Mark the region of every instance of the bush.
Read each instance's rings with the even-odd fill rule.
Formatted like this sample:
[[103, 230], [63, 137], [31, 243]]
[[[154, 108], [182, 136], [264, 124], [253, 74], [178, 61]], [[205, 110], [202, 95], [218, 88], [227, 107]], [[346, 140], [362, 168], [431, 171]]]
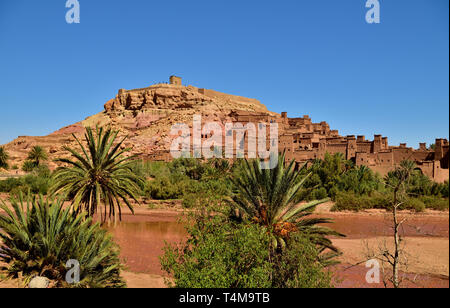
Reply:
[[[374, 193], [371, 197], [367, 196], [359, 196], [352, 193], [341, 192], [337, 195], [335, 204], [332, 209], [334, 211], [342, 211], [346, 210], [355, 211], [359, 211], [367, 209], [390, 209], [393, 203], [392, 195], [385, 193]], [[411, 197], [405, 200], [399, 208], [401, 210], [412, 210], [418, 212], [422, 212], [426, 209], [431, 209], [445, 211], [449, 209], [449, 200], [433, 196], [422, 196], [418, 198]]]
[[22, 170], [26, 172], [32, 172], [36, 166], [34, 162], [28, 160], [23, 163]]
[[[84, 220], [82, 216], [74, 216], [69, 209], [63, 209], [63, 204], [56, 201], [46, 201], [41, 197], [35, 200], [30, 197], [26, 205], [22, 200], [12, 200], [13, 212], [9, 211], [7, 205], [1, 204], [0, 208], [8, 214], [0, 217], [0, 237], [2, 244], [0, 248], [0, 261], [7, 263], [5, 269], [9, 277], [17, 278], [20, 274], [24, 276], [26, 282], [37, 275], [46, 277], [55, 282], [56, 287], [89, 287], [93, 288], [114, 287], [124, 287], [125, 283], [120, 276], [121, 265], [119, 259], [119, 248], [113, 241], [111, 236], [97, 224], [93, 224], [90, 219]], [[76, 259], [80, 264], [80, 282], [76, 284], [69, 284], [64, 280], [67, 272], [65, 265], [67, 260]]]
[[164, 250], [164, 255], [160, 258], [162, 267], [174, 279], [167, 282], [169, 286], [180, 288], [259, 288], [282, 287], [329, 287], [331, 279], [318, 261], [318, 252], [309, 240], [293, 237], [289, 245], [293, 249], [287, 248], [284, 254], [273, 255], [270, 244], [271, 241], [266, 229], [255, 224], [241, 223], [237, 224], [226, 220], [219, 215], [205, 216], [196, 219], [195, 224], [188, 228], [190, 239], [184, 244], [179, 247], [167, 245]]
[[447, 198], [449, 198], [449, 182], [447, 181], [442, 184], [442, 192], [441, 190], [442, 197]]
[[174, 281], [170, 286], [180, 288], [267, 288], [271, 285], [269, 277], [271, 266], [268, 261], [269, 257], [269, 239], [264, 229], [254, 225], [243, 225], [233, 226], [219, 222], [215, 219], [216, 223], [209, 223], [205, 226], [197, 226], [190, 230], [191, 238], [182, 250], [171, 246], [166, 246], [161, 260], [162, 268], [170, 274]]
[[168, 177], [164, 177], [151, 181], [147, 182], [144, 187], [144, 194], [156, 200], [165, 200], [176, 199], [180, 198], [183, 194], [183, 187], [182, 183], [173, 183]]
[[279, 288], [328, 288], [332, 286], [331, 281], [332, 278], [330, 273], [325, 271], [321, 265], [317, 260], [318, 250], [307, 238], [297, 233], [289, 240], [288, 245], [289, 248], [281, 254], [274, 255], [275, 261], [273, 271], [273, 278], [272, 287]]
[[335, 204], [332, 209], [332, 211], [341, 211], [348, 210], [357, 212], [365, 209], [369, 208], [366, 201], [361, 197], [357, 196], [353, 193], [342, 192], [337, 194], [335, 200], [336, 198]]
[[211, 201], [219, 201], [230, 194], [230, 188], [229, 181], [224, 173], [229, 171], [229, 167], [228, 162], [220, 160], [213, 160], [206, 162], [202, 162], [195, 159], [179, 159], [168, 163], [159, 162], [155, 163], [138, 163], [132, 168], [136, 174], [140, 172], [155, 178], [146, 182], [143, 188], [143, 192], [144, 196], [157, 200], [163, 200], [182, 199], [184, 208], [194, 208]]
[[341, 192], [337, 194], [335, 204], [332, 209], [334, 211], [342, 211], [347, 210], [356, 212], [367, 209], [388, 209], [392, 204], [392, 198], [387, 194], [379, 193], [375, 193], [371, 196], [359, 196], [352, 192]]
[[323, 187], [322, 187], [315, 189], [312, 191], [310, 196], [311, 200], [321, 200], [327, 198], [328, 196], [327, 190]]
[[437, 197], [429, 196], [423, 196], [419, 199], [425, 204], [426, 208], [435, 210], [444, 211], [448, 211], [449, 209], [449, 200], [447, 199]]
[[16, 178], [8, 178], [8, 179], [0, 181], [0, 192], [9, 193], [15, 188], [20, 186], [22, 185], [22, 181], [20, 179]]
[[425, 211], [426, 207], [424, 203], [424, 202], [417, 198], [411, 198], [406, 201], [404, 206], [402, 206], [402, 209], [408, 209], [413, 210], [417, 212], [421, 212]]
[[12, 195], [17, 197], [20, 193], [27, 194], [29, 193], [46, 195], [49, 189], [51, 180], [50, 177], [50, 172], [47, 167], [42, 166], [35, 170], [33, 174], [29, 174], [20, 178], [9, 178], [0, 182], [0, 192], [10, 193]]

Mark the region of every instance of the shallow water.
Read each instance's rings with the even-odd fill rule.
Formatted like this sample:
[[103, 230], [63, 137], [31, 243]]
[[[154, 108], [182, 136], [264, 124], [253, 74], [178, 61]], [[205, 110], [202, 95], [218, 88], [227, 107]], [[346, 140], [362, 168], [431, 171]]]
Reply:
[[[109, 229], [121, 249], [121, 256], [129, 271], [160, 275], [165, 275], [160, 266], [159, 258], [163, 253], [163, 249], [166, 243], [175, 244], [183, 243], [187, 234], [183, 224], [177, 222], [177, 215], [151, 214], [147, 215], [125, 216], [124, 221]], [[334, 224], [329, 225], [334, 229], [345, 234], [352, 239], [366, 238], [386, 235], [390, 233], [390, 226], [389, 219], [381, 215], [365, 216], [356, 214], [340, 215], [331, 213], [325, 216], [334, 218]], [[408, 220], [403, 231], [403, 235], [416, 237], [425, 236], [448, 238], [448, 217], [431, 217], [412, 218]], [[366, 284], [364, 278], [367, 271], [364, 266], [359, 266], [349, 269], [345, 269], [348, 265], [343, 264], [334, 268], [343, 281], [337, 285], [343, 287], [371, 287]], [[422, 286], [432, 287], [448, 287], [448, 278], [437, 277], [430, 275], [426, 276], [421, 275]]]
[[138, 272], [162, 275], [163, 273], [160, 267], [159, 256], [161, 255], [166, 242], [173, 244], [181, 243], [186, 237], [186, 232], [183, 225], [177, 222], [171, 221], [165, 221], [161, 222], [124, 222], [120, 223], [115, 227], [108, 228], [121, 248], [121, 256], [128, 269], [134, 272]]

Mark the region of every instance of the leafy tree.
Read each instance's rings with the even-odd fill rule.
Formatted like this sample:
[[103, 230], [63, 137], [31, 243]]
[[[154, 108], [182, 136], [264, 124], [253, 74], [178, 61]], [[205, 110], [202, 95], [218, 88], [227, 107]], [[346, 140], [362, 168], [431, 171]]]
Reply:
[[[88, 287], [93, 288], [122, 287], [126, 285], [120, 276], [121, 267], [118, 247], [114, 242], [111, 236], [97, 224], [93, 224], [91, 219], [84, 220], [82, 215], [77, 216], [72, 214], [70, 208], [64, 209], [62, 202], [55, 200], [44, 200], [42, 196], [33, 200], [30, 196], [25, 203], [21, 196], [19, 200], [11, 199], [12, 209], [0, 202], [0, 209], [7, 214], [0, 215], [0, 261], [6, 264], [4, 269], [9, 277], [16, 278], [23, 274], [26, 283], [36, 275], [43, 276], [54, 282], [56, 287]], [[64, 280], [67, 272], [66, 262], [73, 259], [80, 263], [80, 282], [75, 284], [69, 284]]]
[[299, 193], [305, 181], [309, 175], [302, 177], [301, 172], [295, 171], [293, 160], [288, 166], [285, 161], [285, 153], [278, 157], [278, 165], [272, 169], [262, 169], [259, 160], [246, 161], [238, 177], [232, 178], [236, 190], [232, 202], [233, 206], [237, 209], [238, 215], [248, 219], [266, 228], [272, 236], [273, 247], [283, 249], [286, 245], [286, 241], [292, 233], [298, 232], [309, 235], [313, 243], [336, 252], [339, 251], [326, 236], [333, 235], [342, 235], [318, 224], [330, 223], [331, 219], [323, 218], [309, 218], [316, 206], [325, 202], [330, 199], [316, 200], [303, 204], [299, 204]]
[[77, 137], [73, 135], [82, 150], [81, 154], [75, 150], [68, 147], [64, 147], [74, 159], [60, 159], [56, 161], [68, 164], [69, 166], [59, 168], [53, 176], [54, 184], [51, 189], [51, 193], [62, 193], [72, 200], [72, 208], [78, 213], [85, 211], [92, 217], [100, 205], [104, 205], [103, 223], [107, 221], [107, 212], [109, 213], [108, 218], [116, 217], [116, 209], [121, 220], [121, 200], [125, 203], [132, 213], [134, 213], [133, 207], [128, 199], [132, 199], [138, 203], [137, 196], [140, 190], [139, 186], [143, 179], [132, 172], [132, 164], [134, 156], [128, 157], [121, 156], [130, 149], [121, 149], [126, 137], [115, 144], [118, 132], [111, 129], [96, 128], [95, 135], [92, 129], [87, 127], [85, 135], [86, 148]]
[[291, 238], [294, 242], [291, 246], [293, 250], [288, 253], [274, 257], [271, 252], [271, 240], [266, 228], [262, 226], [250, 223], [236, 223], [229, 220], [224, 216], [215, 211], [214, 213], [204, 213], [191, 220], [188, 228], [189, 237], [188, 241], [180, 246], [166, 245], [164, 255], [160, 258], [162, 267], [173, 278], [165, 282], [170, 286], [180, 288], [260, 288], [283, 287], [331, 287], [331, 280], [329, 274], [325, 271], [323, 266], [317, 261], [319, 252], [308, 239]]
[[46, 151], [40, 146], [34, 146], [29, 153], [27, 159], [33, 163], [35, 167], [41, 166], [40, 165], [42, 161], [46, 161], [48, 158]]
[[8, 169], [8, 165], [9, 155], [4, 147], [0, 147], [0, 169]]

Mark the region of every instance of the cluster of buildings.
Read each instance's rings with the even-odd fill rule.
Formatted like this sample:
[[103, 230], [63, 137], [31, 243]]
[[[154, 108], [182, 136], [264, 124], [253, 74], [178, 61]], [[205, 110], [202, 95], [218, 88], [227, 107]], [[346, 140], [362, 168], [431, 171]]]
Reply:
[[[449, 179], [449, 142], [445, 139], [436, 139], [434, 146], [429, 147], [424, 143], [420, 143], [419, 148], [415, 149], [403, 144], [396, 146], [389, 145], [388, 138], [378, 134], [371, 140], [361, 135], [357, 136], [351, 135], [342, 137], [337, 130], [331, 130], [327, 122], [313, 123], [310, 117], [306, 115], [299, 118], [289, 118], [285, 111], [280, 115], [271, 112], [233, 110], [224, 116], [221, 124], [224, 128], [224, 122], [230, 121], [234, 124], [243, 124], [278, 123], [278, 150], [285, 153], [288, 160], [294, 160], [300, 165], [318, 159], [323, 159], [326, 153], [333, 154], [342, 153], [345, 158], [354, 162], [357, 166], [366, 165], [374, 171], [384, 175], [395, 168], [402, 160], [413, 160], [417, 165], [417, 169], [430, 178], [437, 182], [443, 182]], [[198, 89], [199, 93], [213, 97], [225, 97], [242, 103], [258, 101], [230, 95], [210, 90]], [[235, 147], [244, 147], [245, 157], [248, 153], [248, 144], [249, 138], [253, 138], [252, 134], [248, 134], [244, 129], [242, 140], [235, 141]], [[148, 159], [161, 160], [171, 160], [169, 150], [155, 152], [149, 155]], [[183, 88], [181, 78], [172, 75], [170, 79], [170, 85]], [[202, 134], [202, 139], [207, 139], [211, 136]], [[267, 131], [267, 144], [270, 144], [269, 133]], [[225, 133], [223, 139], [225, 145]]]
[[449, 142], [445, 139], [436, 139], [434, 146], [429, 148], [425, 143], [420, 143], [418, 149], [411, 148], [404, 144], [397, 146], [389, 146], [388, 138], [380, 135], [375, 135], [373, 140], [367, 140], [365, 136], [359, 135], [340, 136], [338, 130], [331, 130], [327, 122], [313, 123], [308, 115], [299, 118], [289, 118], [286, 112], [281, 113], [281, 117], [245, 112], [232, 112], [231, 116], [239, 123], [277, 122], [279, 129], [279, 151], [285, 151], [287, 159], [294, 160], [300, 164], [317, 159], [323, 159], [326, 153], [332, 154], [342, 153], [345, 158], [352, 161], [357, 165], [365, 165], [383, 175], [394, 169], [401, 161], [406, 160], [414, 161], [421, 172], [437, 182], [442, 182], [449, 179]]

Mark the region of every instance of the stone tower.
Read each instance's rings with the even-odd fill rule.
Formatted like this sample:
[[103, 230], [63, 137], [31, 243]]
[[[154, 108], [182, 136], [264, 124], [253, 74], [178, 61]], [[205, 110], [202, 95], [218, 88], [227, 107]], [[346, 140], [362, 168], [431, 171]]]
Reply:
[[177, 85], [181, 86], [182, 84], [182, 78], [180, 77], [174, 76], [170, 76], [170, 84], [173, 85]]

